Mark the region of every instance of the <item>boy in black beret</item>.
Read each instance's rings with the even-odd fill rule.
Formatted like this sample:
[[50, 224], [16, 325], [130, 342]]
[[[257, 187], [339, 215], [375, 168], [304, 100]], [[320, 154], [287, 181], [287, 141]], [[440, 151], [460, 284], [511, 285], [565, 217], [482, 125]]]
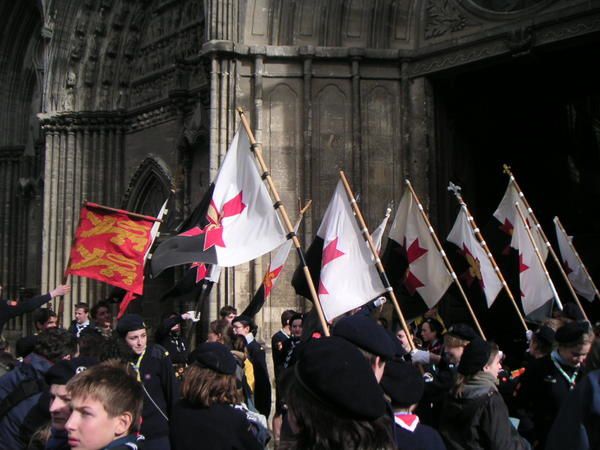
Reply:
[[419, 423], [419, 418], [414, 411], [423, 394], [425, 386], [422, 376], [418, 369], [409, 364], [393, 361], [386, 365], [384, 375], [380, 383], [386, 395], [390, 398], [394, 413], [394, 436], [398, 449], [414, 449], [445, 450], [446, 448], [440, 435], [436, 430], [426, 425]]
[[390, 426], [383, 395], [369, 364], [354, 345], [336, 336], [308, 340], [300, 349], [296, 365], [290, 371], [283, 392], [289, 411], [290, 424], [295, 434], [295, 448], [307, 449], [311, 448], [368, 449], [390, 449], [394, 447], [390, 435]]
[[554, 350], [548, 355], [533, 361], [525, 371], [515, 390], [516, 401], [521, 420], [519, 431], [531, 441], [536, 448], [544, 448], [546, 437], [555, 418], [561, 406], [571, 391], [583, 376], [583, 369], [582, 365], [590, 349], [594, 336], [588, 322], [576, 321], [565, 324], [556, 331], [555, 338], [558, 348]]
[[380, 381], [383, 375], [386, 362], [390, 360], [394, 357], [396, 350], [392, 338], [386, 330], [369, 317], [362, 315], [355, 315], [341, 318], [332, 329], [332, 335], [342, 338], [356, 346], [363, 354], [369, 362], [377, 380]]
[[142, 317], [136, 314], [125, 314], [117, 323], [116, 332], [131, 350], [131, 361], [138, 374], [139, 380], [144, 384], [144, 400], [143, 404], [141, 433], [146, 437], [144, 448], [148, 450], [170, 450], [169, 429], [169, 418], [173, 406], [178, 399], [179, 391], [179, 386], [167, 351], [159, 345], [148, 345], [146, 326]]
[[51, 367], [45, 375], [45, 380], [49, 388], [50, 401], [49, 410], [51, 418], [51, 434], [46, 446], [46, 450], [68, 450], [71, 448], [68, 443], [67, 432], [65, 429], [65, 425], [71, 414], [70, 399], [66, 386], [69, 380], [79, 373], [83, 372], [89, 367], [95, 365], [98, 361], [94, 358], [84, 357], [72, 358], [74, 359], [60, 361]]

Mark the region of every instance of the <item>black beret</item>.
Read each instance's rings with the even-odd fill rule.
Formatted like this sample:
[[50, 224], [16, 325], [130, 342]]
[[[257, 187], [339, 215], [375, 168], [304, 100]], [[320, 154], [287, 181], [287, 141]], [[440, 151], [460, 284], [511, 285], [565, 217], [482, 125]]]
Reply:
[[394, 361], [386, 363], [384, 374], [380, 384], [384, 391], [391, 399], [393, 406], [408, 407], [419, 402], [423, 396], [425, 385], [423, 378], [420, 372], [416, 367], [409, 363]]
[[463, 323], [458, 323], [450, 326], [447, 331], [447, 334], [451, 335], [463, 340], [470, 341], [474, 339], [478, 336], [471, 326]]
[[17, 357], [23, 358], [33, 352], [38, 341], [37, 335], [30, 335], [21, 338], [17, 340], [15, 347], [15, 352]]
[[119, 335], [123, 337], [127, 335], [128, 332], [135, 331], [146, 328], [146, 324], [144, 322], [142, 317], [136, 314], [125, 314], [119, 320], [117, 324], [116, 330]]
[[386, 406], [382, 391], [368, 362], [355, 346], [343, 339], [335, 336], [308, 340], [299, 350], [298, 360], [294, 368], [295, 375], [301, 385], [310, 393], [324, 403], [332, 406], [345, 416], [357, 419], [373, 420], [385, 414]]
[[458, 367], [458, 372], [466, 376], [472, 375], [483, 369], [483, 368], [488, 362], [491, 352], [491, 345], [479, 337], [475, 337], [465, 348]]
[[556, 331], [555, 335], [555, 339], [558, 344], [568, 344], [575, 343], [581, 339], [583, 335], [590, 332], [590, 327], [587, 321], [577, 321], [568, 323], [562, 326]]
[[62, 360], [53, 365], [45, 374], [45, 380], [48, 385], [56, 384], [57, 385], [66, 385], [69, 380], [77, 374], [98, 363], [98, 359], [91, 357], [84, 356], [66, 360]]
[[392, 359], [395, 353], [394, 344], [391, 337], [383, 327], [367, 316], [361, 315], [352, 315], [354, 316], [344, 317], [335, 324], [332, 330], [332, 334], [345, 339], [363, 350], [387, 360]]
[[204, 367], [225, 375], [231, 375], [235, 373], [237, 365], [236, 361], [229, 348], [222, 344], [217, 342], [205, 342], [198, 346], [189, 356], [188, 360], [190, 364], [196, 364], [202, 367]]
[[551, 328], [542, 324], [534, 333], [534, 336], [539, 340], [544, 342], [550, 345], [554, 344], [555, 340], [555, 331]]

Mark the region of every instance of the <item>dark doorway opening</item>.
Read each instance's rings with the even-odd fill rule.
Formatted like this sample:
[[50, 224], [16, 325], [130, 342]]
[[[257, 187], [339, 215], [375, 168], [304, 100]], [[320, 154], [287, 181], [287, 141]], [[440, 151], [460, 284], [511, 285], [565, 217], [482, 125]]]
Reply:
[[[457, 204], [446, 190], [449, 180], [462, 186], [464, 197], [482, 230], [498, 227], [492, 216], [506, 189], [509, 178], [502, 171], [503, 163], [509, 165], [552, 243], [555, 244], [553, 217], [558, 216], [568, 232], [575, 237], [574, 243], [595, 281], [600, 279], [600, 256], [597, 251], [600, 245], [600, 79], [596, 57], [600, 36], [596, 35], [567, 45], [532, 50], [528, 54], [476, 67], [470, 67], [436, 77], [433, 81], [436, 103], [436, 171], [434, 196], [440, 235], [446, 237], [456, 216]], [[516, 330], [520, 328], [506, 297], [490, 310], [479, 304], [477, 310], [491, 336], [501, 336], [507, 327]], [[571, 301], [566, 285], [551, 261], [549, 266], [562, 300]], [[583, 299], [583, 303], [592, 321], [600, 319], [600, 299], [590, 303]], [[504, 274], [517, 282], [519, 272]], [[499, 321], [500, 313], [507, 321]]]

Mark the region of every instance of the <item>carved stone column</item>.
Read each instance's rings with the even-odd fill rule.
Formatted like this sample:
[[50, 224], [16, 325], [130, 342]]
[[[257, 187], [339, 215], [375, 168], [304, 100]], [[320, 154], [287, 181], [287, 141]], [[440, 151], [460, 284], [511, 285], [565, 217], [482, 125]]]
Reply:
[[[42, 272], [42, 291], [45, 292], [63, 282], [63, 274], [68, 262], [72, 240], [78, 224], [81, 205], [87, 200], [119, 208], [122, 191], [122, 176], [118, 162], [123, 152], [122, 135], [122, 117], [118, 114], [91, 113], [87, 115], [77, 113], [69, 114], [40, 115], [42, 128], [46, 136], [43, 206], [44, 222], [42, 236], [43, 261]], [[66, 298], [63, 323], [68, 323], [72, 317], [72, 306], [81, 300], [93, 304], [105, 297], [108, 288], [105, 284], [74, 276], [70, 281], [73, 288], [72, 294]]]

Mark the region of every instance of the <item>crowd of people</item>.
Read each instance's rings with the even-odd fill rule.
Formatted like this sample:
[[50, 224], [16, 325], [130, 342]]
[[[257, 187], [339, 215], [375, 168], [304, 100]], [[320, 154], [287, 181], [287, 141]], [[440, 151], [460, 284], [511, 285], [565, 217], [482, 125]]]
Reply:
[[[600, 344], [593, 327], [570, 308], [527, 333], [528, 347], [509, 359], [493, 341], [486, 341], [467, 323], [446, 324], [434, 309], [405, 327], [374, 318], [379, 300], [334, 320], [328, 336], [299, 311], [287, 310], [281, 314], [281, 329], [273, 335], [270, 344], [272, 370], [267, 363], [268, 344], [260, 343], [254, 318], [239, 314], [231, 305], [221, 309], [219, 319], [210, 323], [207, 340], [191, 350], [182, 332], [192, 314], [166, 313], [152, 334], [141, 316], [129, 313], [114, 321], [109, 303], [97, 302], [91, 310], [85, 302], [74, 305], [74, 321], [66, 328], [60, 327], [55, 313], [42, 305], [54, 297], [69, 294], [69, 286], [60, 286], [49, 293], [14, 306], [4, 299], [0, 304], [0, 328], [10, 318], [31, 311], [36, 333], [18, 340], [13, 351], [3, 339], [0, 357], [0, 449], [102, 450], [111, 449], [187, 450], [192, 449], [449, 449], [600, 449]], [[508, 368], [507, 360], [519, 362]]]

